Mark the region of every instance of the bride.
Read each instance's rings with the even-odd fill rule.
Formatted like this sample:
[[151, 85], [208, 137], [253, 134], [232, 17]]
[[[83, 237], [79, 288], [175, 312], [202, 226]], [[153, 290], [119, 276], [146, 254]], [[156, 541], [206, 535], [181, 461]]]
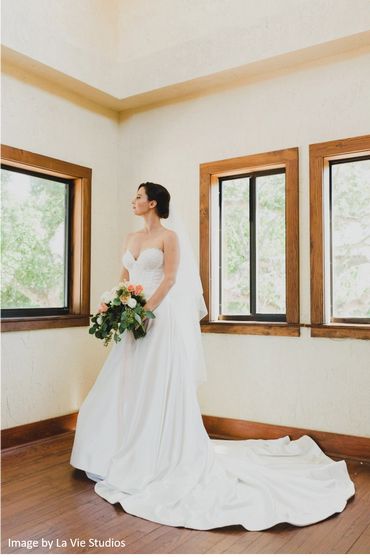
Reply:
[[[354, 494], [354, 486], [348, 475], [345, 461], [335, 462], [325, 455], [310, 437], [305, 436], [293, 442], [287, 437], [275, 440], [246, 440], [238, 441], [210, 440], [204, 428], [195, 390], [206, 378], [198, 319], [206, 314], [199, 276], [189, 240], [180, 218], [170, 202], [170, 195], [164, 187], [153, 183], [140, 184], [132, 204], [134, 214], [144, 218], [144, 229], [126, 236], [123, 246], [121, 281], [128, 278], [133, 284], [142, 284], [147, 302], [145, 307], [157, 316], [146, 321], [146, 337], [135, 340], [132, 332], [125, 331], [120, 342], [114, 345], [94, 385], [80, 409], [71, 460], [73, 467], [86, 471], [87, 476], [96, 482], [95, 492], [112, 504], [119, 503], [126, 512], [161, 524], [204, 530], [239, 524], [252, 531], [264, 530], [282, 522], [303, 526], [320, 521], [345, 508], [347, 500]], [[161, 219], [168, 219], [164, 228]]]

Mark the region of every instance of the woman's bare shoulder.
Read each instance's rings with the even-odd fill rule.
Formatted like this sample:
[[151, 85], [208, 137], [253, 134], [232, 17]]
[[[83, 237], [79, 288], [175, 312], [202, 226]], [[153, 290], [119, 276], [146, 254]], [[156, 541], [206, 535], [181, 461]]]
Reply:
[[163, 242], [167, 244], [177, 244], [178, 242], [178, 236], [176, 232], [168, 229], [164, 229], [166, 230], [163, 233]]
[[169, 230], [167, 229], [163, 234], [162, 239], [164, 252], [171, 251], [175, 250], [176, 252], [179, 248], [179, 241], [177, 233], [175, 231]]
[[128, 240], [133, 238], [137, 233], [138, 232], [130, 232], [132, 233], [128, 233], [125, 237], [125, 240]]
[[176, 232], [172, 230], [168, 229], [165, 229], [163, 232], [163, 237], [170, 240], [174, 240], [178, 239], [178, 236]]

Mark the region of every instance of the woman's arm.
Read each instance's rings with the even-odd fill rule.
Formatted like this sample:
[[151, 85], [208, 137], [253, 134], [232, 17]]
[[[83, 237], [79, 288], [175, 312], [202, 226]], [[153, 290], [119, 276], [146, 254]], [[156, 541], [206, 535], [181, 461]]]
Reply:
[[154, 311], [163, 300], [175, 283], [176, 281], [176, 276], [180, 260], [180, 248], [177, 234], [172, 231], [166, 231], [164, 238], [164, 277], [161, 283], [157, 289], [147, 302], [144, 308], [150, 311]]
[[128, 237], [132, 235], [127, 235], [124, 239], [122, 247], [121, 260], [121, 264], [122, 264], [121, 268], [121, 272], [119, 280], [119, 282], [123, 282], [125, 279], [128, 280], [129, 280], [129, 272], [124, 266], [122, 260], [123, 256], [126, 251], [128, 242]]

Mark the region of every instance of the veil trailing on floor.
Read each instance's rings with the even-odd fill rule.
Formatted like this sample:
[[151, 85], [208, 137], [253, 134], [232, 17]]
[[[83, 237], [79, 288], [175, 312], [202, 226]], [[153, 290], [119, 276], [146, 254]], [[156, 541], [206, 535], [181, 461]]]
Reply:
[[184, 340], [189, 361], [189, 366], [194, 372], [195, 383], [197, 388], [207, 380], [207, 376], [204, 358], [199, 321], [208, 313], [203, 296], [203, 290], [199, 274], [198, 267], [187, 230], [179, 213], [170, 201], [169, 210], [169, 216], [163, 224], [167, 228], [177, 233], [180, 247], [180, 262], [176, 279], [176, 283], [167, 296], [174, 302], [178, 311], [180, 332]]

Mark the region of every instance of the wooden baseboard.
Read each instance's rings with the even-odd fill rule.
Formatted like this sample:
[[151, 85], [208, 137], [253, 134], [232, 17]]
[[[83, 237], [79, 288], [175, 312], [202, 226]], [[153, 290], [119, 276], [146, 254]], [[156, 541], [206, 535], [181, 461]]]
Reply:
[[66, 415], [40, 421], [2, 430], [1, 433], [1, 446], [2, 450], [21, 445], [26, 444], [42, 439], [50, 437], [70, 431], [74, 431], [76, 427], [77, 418], [78, 412]]
[[353, 459], [363, 461], [370, 462], [370, 438], [324, 432], [306, 429], [273, 425], [241, 420], [202, 415], [203, 423], [210, 437], [221, 439], [232, 439], [236, 440], [245, 439], [276, 439], [288, 436], [293, 440], [297, 439], [304, 435], [308, 435], [314, 440], [325, 453], [333, 457], [338, 457], [346, 459]]
[[[370, 438], [323, 432], [291, 427], [273, 425], [241, 420], [203, 415], [203, 423], [211, 438], [240, 440], [244, 439], [275, 439], [287, 436], [294, 440], [304, 435], [310, 436], [320, 447], [329, 456], [370, 462]], [[1, 445], [3, 450], [75, 430], [78, 412], [66, 415], [2, 430], [1, 435]]]

